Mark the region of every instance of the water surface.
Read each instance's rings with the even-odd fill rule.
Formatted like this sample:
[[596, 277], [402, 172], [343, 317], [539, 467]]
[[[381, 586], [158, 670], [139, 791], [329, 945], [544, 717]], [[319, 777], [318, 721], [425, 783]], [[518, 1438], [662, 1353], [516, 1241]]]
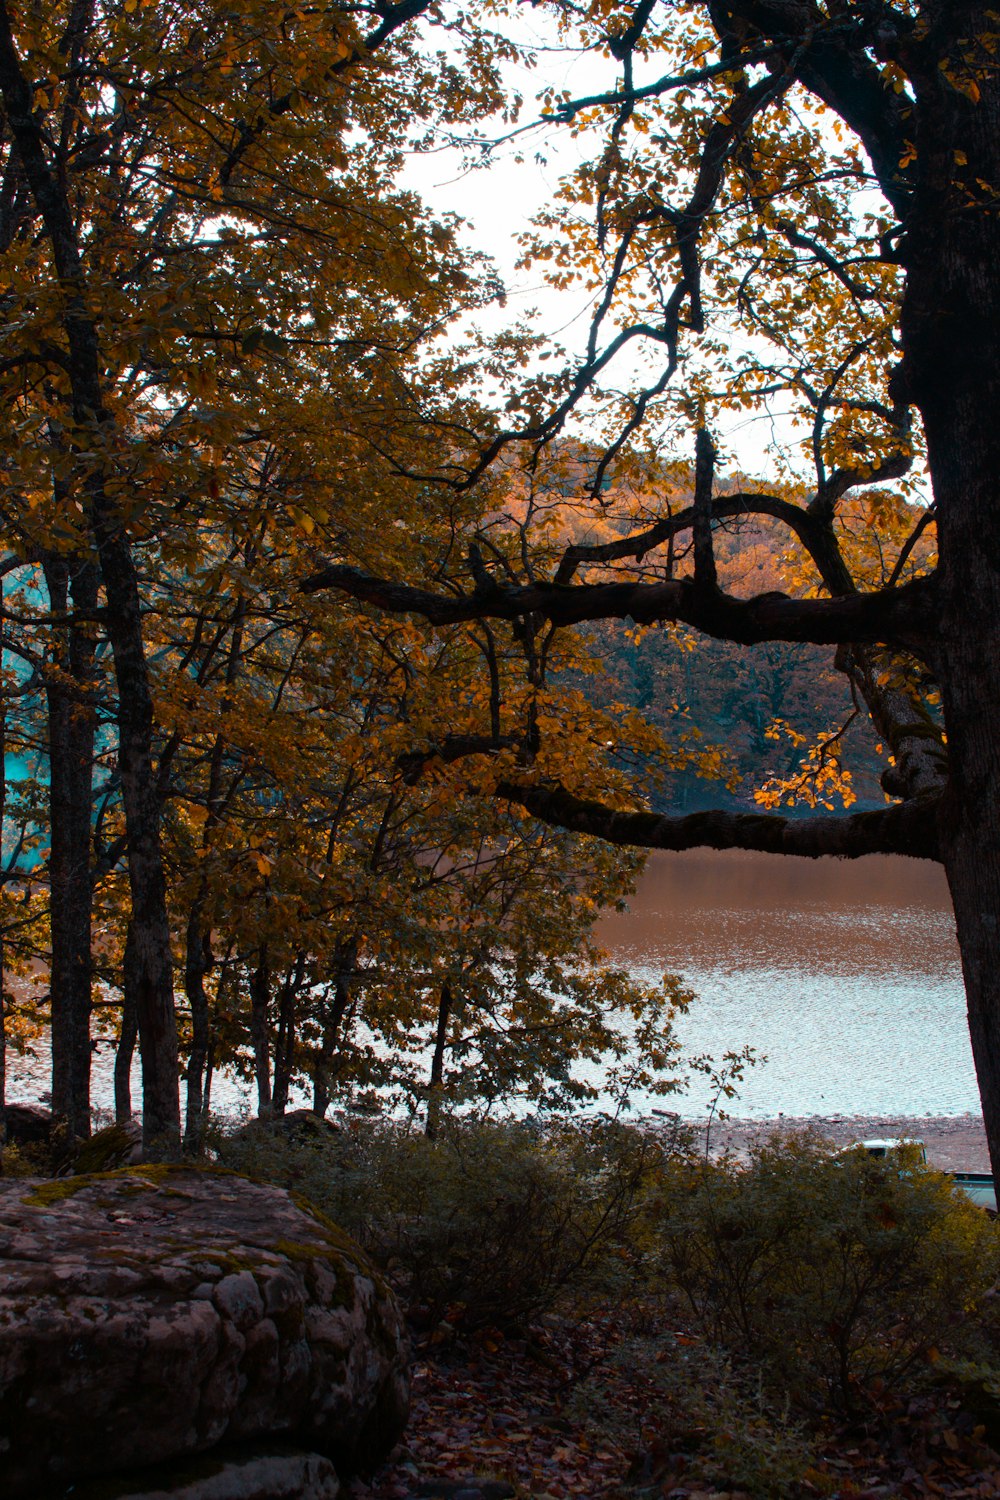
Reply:
[[748, 1072], [733, 1112], [746, 1116], [858, 1114], [958, 1114], [979, 1109], [952, 912], [943, 871], [931, 862], [875, 855], [857, 861], [816, 860], [734, 851], [654, 854], [627, 914], [607, 914], [600, 923], [600, 938], [619, 961], [647, 979], [665, 971], [679, 973], [700, 998], [678, 1025], [686, 1050], [717, 1055], [748, 1044], [769, 1057], [767, 1063]]

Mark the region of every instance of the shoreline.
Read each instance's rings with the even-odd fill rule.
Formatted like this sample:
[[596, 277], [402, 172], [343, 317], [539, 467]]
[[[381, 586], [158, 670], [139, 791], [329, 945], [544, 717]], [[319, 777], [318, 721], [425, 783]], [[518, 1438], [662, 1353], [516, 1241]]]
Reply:
[[[989, 1172], [991, 1168], [984, 1125], [980, 1115], [967, 1113], [955, 1116], [902, 1115], [886, 1116], [783, 1116], [767, 1119], [745, 1119], [730, 1117], [712, 1122], [709, 1143], [712, 1154], [719, 1154], [728, 1149], [741, 1157], [753, 1142], [781, 1132], [812, 1132], [841, 1147], [865, 1139], [902, 1137], [921, 1141], [926, 1149], [928, 1166], [947, 1171]], [[688, 1125], [694, 1125], [704, 1143], [707, 1128], [703, 1121], [682, 1121]]]

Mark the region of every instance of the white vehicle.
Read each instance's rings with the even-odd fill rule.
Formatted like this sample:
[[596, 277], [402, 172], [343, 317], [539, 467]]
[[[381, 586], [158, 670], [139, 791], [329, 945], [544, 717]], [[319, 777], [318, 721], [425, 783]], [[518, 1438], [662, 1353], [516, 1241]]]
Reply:
[[[968, 1196], [975, 1205], [995, 1216], [997, 1212], [997, 1199], [995, 1182], [992, 1173], [949, 1172], [955, 1186]], [[855, 1143], [856, 1148], [863, 1149], [869, 1155], [876, 1158], [885, 1158], [905, 1147], [914, 1147], [919, 1149], [921, 1161], [926, 1162], [926, 1152], [923, 1142], [912, 1138], [876, 1138]]]

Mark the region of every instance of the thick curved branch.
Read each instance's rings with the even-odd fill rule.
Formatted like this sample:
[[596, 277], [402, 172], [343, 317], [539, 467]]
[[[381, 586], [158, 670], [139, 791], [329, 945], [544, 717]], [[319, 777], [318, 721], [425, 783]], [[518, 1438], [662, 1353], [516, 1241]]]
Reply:
[[[566, 548], [554, 577], [554, 583], [561, 585], [569, 584], [581, 563], [600, 564], [625, 559], [641, 562], [647, 554], [670, 539], [694, 527], [694, 507], [687, 508], [665, 517], [644, 531], [612, 542], [596, 544], [573, 544]], [[740, 492], [714, 498], [711, 505], [711, 520], [717, 521], [767, 515], [781, 521], [791, 529], [808, 550], [816, 528], [805, 508], [775, 495]]]
[[932, 578], [923, 578], [892, 589], [819, 600], [800, 600], [773, 591], [742, 601], [717, 590], [704, 590], [689, 579], [652, 583], [502, 586], [483, 577], [472, 594], [450, 596], [380, 578], [346, 565], [331, 564], [300, 582], [303, 594], [335, 589], [391, 613], [415, 613], [437, 626], [490, 618], [513, 620], [536, 613], [558, 625], [569, 626], [600, 619], [631, 619], [640, 625], [683, 623], [716, 638], [747, 645], [776, 640], [832, 645], [855, 642], [890, 645], [926, 658], [934, 642], [936, 619], [936, 589]]
[[677, 851], [697, 848], [740, 849], [813, 858], [825, 856], [855, 858], [874, 853], [893, 853], [940, 861], [937, 797], [915, 799], [872, 812], [793, 819], [773, 814], [733, 813], [714, 810], [676, 817], [651, 812], [617, 811], [597, 801], [577, 796], [560, 786], [528, 785], [506, 780], [497, 785], [497, 793], [524, 808], [532, 816], [557, 827], [594, 836], [617, 845]]

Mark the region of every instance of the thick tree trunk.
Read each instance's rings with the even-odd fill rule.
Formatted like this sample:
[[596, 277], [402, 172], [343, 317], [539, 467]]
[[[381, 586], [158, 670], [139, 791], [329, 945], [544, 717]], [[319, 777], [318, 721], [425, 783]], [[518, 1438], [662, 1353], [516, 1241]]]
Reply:
[[[948, 739], [950, 782], [941, 817], [941, 846], [954, 904], [968, 1002], [970, 1031], [994, 1173], [1000, 1175], [1000, 476], [1000, 343], [1000, 278], [995, 205], [1000, 186], [1000, 82], [994, 62], [969, 94], [960, 90], [935, 66], [919, 84], [918, 184], [904, 248], [909, 277], [903, 317], [906, 393], [922, 410], [939, 521], [940, 557], [940, 623], [937, 661]], [[964, 4], [951, 10], [938, 6], [938, 51], [945, 59], [962, 49], [959, 40], [993, 32], [985, 4]]]
[[[64, 1122], [70, 1139], [90, 1135], [91, 1010], [92, 990], [90, 846], [95, 713], [84, 695], [93, 687], [94, 643], [87, 624], [74, 623], [56, 631], [55, 666], [59, 672], [46, 683], [49, 746], [51, 991], [52, 1106], [54, 1115]], [[52, 555], [43, 564], [52, 613], [65, 615], [69, 608], [91, 614], [97, 604], [98, 580], [96, 568], [89, 561], [72, 565]]]
[[138, 586], [128, 540], [104, 504], [95, 507], [94, 528], [98, 542], [107, 602], [108, 632], [113, 651], [118, 692], [119, 763], [126, 820], [134, 962], [125, 973], [138, 1019], [143, 1083], [143, 1149], [148, 1156], [176, 1156], [180, 1143], [178, 1051], [166, 890], [160, 839], [160, 805], [152, 761], [153, 709], [144, 649]]

